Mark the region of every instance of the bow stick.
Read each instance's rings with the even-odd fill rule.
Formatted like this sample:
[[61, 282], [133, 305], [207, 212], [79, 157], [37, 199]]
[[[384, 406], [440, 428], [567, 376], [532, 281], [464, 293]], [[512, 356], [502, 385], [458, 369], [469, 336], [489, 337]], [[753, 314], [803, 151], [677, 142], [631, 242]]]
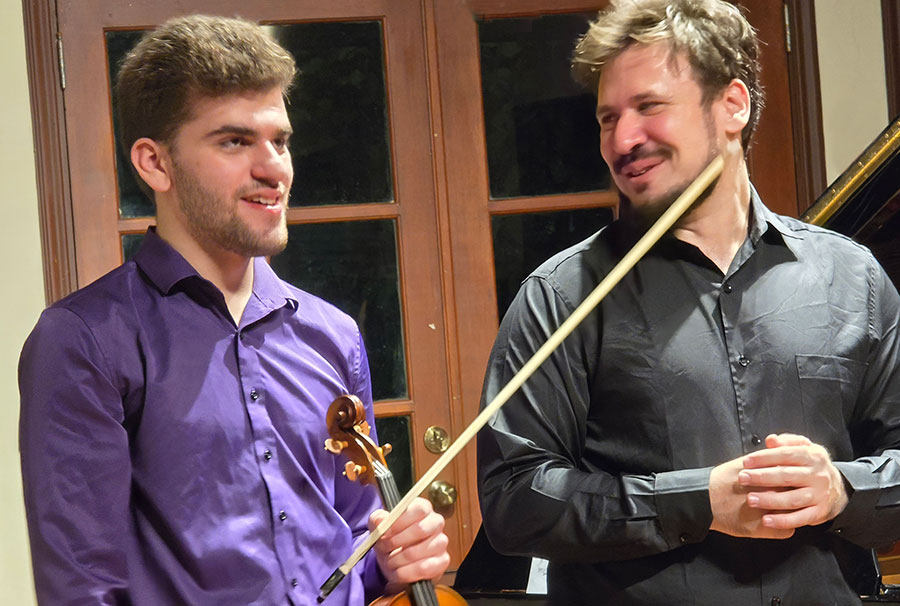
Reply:
[[320, 604], [379, 539], [407, 509], [413, 500], [425, 490], [471, 439], [592, 311], [600, 302], [693, 204], [721, 173], [724, 163], [722, 157], [717, 155], [684, 191], [573, 312], [497, 394], [491, 401], [390, 512], [388, 516], [369, 535], [321, 587], [317, 600]]

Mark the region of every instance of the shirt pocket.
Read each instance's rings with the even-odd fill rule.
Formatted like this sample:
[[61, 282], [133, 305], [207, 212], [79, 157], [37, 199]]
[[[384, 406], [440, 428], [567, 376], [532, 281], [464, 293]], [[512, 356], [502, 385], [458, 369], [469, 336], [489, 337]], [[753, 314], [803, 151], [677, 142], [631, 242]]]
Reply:
[[805, 435], [813, 441], [826, 447], [834, 458], [852, 456], [852, 450], [849, 433], [847, 427], [856, 403], [865, 369], [865, 363], [844, 357], [814, 354], [796, 354], [795, 358], [799, 379], [801, 403], [805, 425]]

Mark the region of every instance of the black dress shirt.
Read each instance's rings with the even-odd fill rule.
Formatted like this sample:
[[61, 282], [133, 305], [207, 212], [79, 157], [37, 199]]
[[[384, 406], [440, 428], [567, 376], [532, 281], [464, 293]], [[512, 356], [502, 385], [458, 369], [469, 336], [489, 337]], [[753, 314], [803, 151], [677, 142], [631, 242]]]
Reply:
[[[860, 548], [882, 545], [900, 538], [900, 304], [896, 290], [867, 249], [842, 236], [769, 212], [753, 192], [750, 233], [725, 275], [695, 247], [668, 235], [636, 266], [482, 431], [478, 441], [479, 487], [484, 525], [492, 544], [501, 552], [549, 558], [549, 595], [552, 604], [695, 605], [848, 605], [860, 602], [847, 580], [871, 553]], [[712, 532], [708, 485], [711, 467], [761, 448], [768, 433], [799, 433], [826, 447], [849, 485], [849, 506], [832, 523], [800, 529], [785, 541], [740, 539]], [[544, 263], [525, 282], [501, 324], [485, 380], [484, 401], [489, 401], [609, 271], [636, 238], [621, 220]]]

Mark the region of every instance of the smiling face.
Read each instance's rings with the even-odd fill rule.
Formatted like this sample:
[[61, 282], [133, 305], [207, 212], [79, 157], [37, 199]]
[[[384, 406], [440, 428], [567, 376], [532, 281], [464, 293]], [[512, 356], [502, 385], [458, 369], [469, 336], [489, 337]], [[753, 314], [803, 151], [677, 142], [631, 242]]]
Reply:
[[703, 104], [701, 90], [686, 59], [677, 55], [673, 61], [667, 44], [660, 42], [649, 45], [633, 44], [604, 67], [599, 80], [597, 118], [600, 125], [601, 153], [620, 192], [641, 215], [655, 215], [661, 213], [693, 180], [719, 152], [718, 133], [711, 108]]
[[172, 190], [177, 198], [177, 210], [173, 209], [173, 218], [184, 232], [205, 250], [230, 252], [243, 257], [273, 255], [283, 250], [287, 242], [286, 211], [293, 173], [288, 144], [291, 129], [280, 88], [274, 88], [266, 92], [252, 92], [197, 99], [193, 104], [191, 118], [178, 131], [170, 148], [173, 167]]

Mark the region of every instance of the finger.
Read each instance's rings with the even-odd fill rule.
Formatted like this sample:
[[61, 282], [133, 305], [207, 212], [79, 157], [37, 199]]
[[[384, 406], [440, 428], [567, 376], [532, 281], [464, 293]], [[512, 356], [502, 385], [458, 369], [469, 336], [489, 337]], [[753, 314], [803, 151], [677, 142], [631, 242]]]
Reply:
[[767, 448], [774, 448], [784, 446], [808, 446], [814, 444], [808, 437], [797, 434], [783, 433], [781, 434], [771, 434], [766, 437], [765, 442]]
[[764, 515], [762, 519], [763, 526], [770, 529], [781, 530], [795, 529], [805, 526], [819, 524], [821, 515], [818, 507], [811, 506], [791, 512], [777, 513], [772, 513]]
[[[430, 502], [425, 499], [419, 498], [415, 498], [409, 506], [406, 511], [401, 514], [388, 530], [385, 531], [384, 536], [390, 536], [401, 532], [408, 527], [417, 523], [432, 513], [433, 509]], [[386, 511], [379, 509], [374, 511], [370, 515], [368, 523], [369, 530], [372, 531], [389, 515]]]
[[746, 501], [749, 507], [778, 512], [783, 511], [795, 511], [800, 509], [817, 505], [816, 492], [810, 488], [799, 488], [794, 490], [752, 492], [747, 494]]
[[[435, 559], [441, 560], [446, 552], [449, 541], [445, 533], [438, 533], [427, 537], [421, 541], [393, 551], [385, 560], [389, 567], [398, 571], [404, 568], [417, 569], [422, 563]], [[418, 578], [430, 578], [428, 575]]]
[[802, 466], [778, 466], [756, 469], [744, 469], [738, 473], [738, 485], [746, 487], [801, 487], [813, 485], [815, 477], [813, 471], [810, 467]]
[[420, 560], [414, 563], [397, 568], [392, 575], [397, 581], [408, 584], [421, 580], [438, 580], [448, 568], [450, 561], [449, 554], [445, 551], [442, 555]]
[[442, 533], [444, 526], [444, 518], [433, 512], [424, 518], [401, 529], [392, 529], [392, 533], [385, 533], [375, 545], [384, 553], [390, 553], [399, 548], [405, 549], [427, 540]]
[[813, 457], [810, 446], [782, 446], [775, 448], [757, 451], [744, 456], [742, 460], [745, 469], [764, 468], [782, 466], [803, 466], [811, 464]]

